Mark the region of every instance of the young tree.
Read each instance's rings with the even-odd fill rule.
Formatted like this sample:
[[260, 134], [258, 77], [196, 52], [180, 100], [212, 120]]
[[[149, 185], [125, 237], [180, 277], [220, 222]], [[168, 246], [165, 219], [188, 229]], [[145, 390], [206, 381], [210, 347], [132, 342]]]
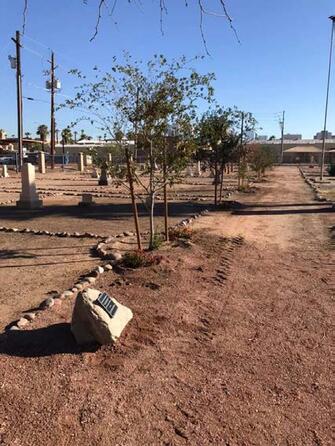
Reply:
[[260, 181], [264, 175], [266, 170], [272, 167], [275, 161], [275, 155], [270, 146], [259, 146], [250, 150], [249, 159], [252, 169], [256, 172], [258, 181]]
[[[162, 55], [157, 55], [146, 63], [135, 61], [127, 54], [123, 64], [114, 63], [111, 73], [102, 74], [96, 82], [86, 82], [80, 87], [74, 100], [67, 101], [67, 106], [89, 109], [89, 114], [85, 118], [127, 149], [124, 153], [129, 153], [129, 148], [118, 135], [134, 134], [136, 147], [140, 146], [146, 157], [145, 169], [140, 173], [129, 157], [130, 173], [122, 166], [112, 166], [112, 172], [124, 186], [129, 187], [129, 174], [133, 177], [137, 186], [142, 190], [142, 194], [137, 194], [138, 197], [145, 196], [145, 203], [149, 210], [150, 222], [150, 238], [149, 247], [153, 246], [155, 234], [154, 221], [154, 207], [157, 194], [162, 191], [167, 184], [172, 184], [185, 166], [185, 161], [193, 144], [192, 123], [195, 117], [197, 106], [200, 100], [210, 101], [213, 94], [211, 83], [214, 74], [201, 75], [191, 68], [185, 57], [170, 62]], [[162, 170], [165, 158], [166, 160], [164, 176]], [[83, 76], [78, 71], [74, 70], [75, 75]], [[167, 141], [174, 143], [168, 145]]]
[[247, 157], [250, 148], [247, 144], [250, 139], [250, 134], [256, 129], [257, 122], [252, 113], [243, 111], [235, 110], [235, 118], [234, 123], [235, 129], [235, 133], [240, 135], [239, 144], [236, 153], [236, 159], [238, 166], [238, 187], [244, 186], [244, 182], [247, 172], [248, 168]]
[[214, 201], [215, 207], [218, 203], [218, 185], [220, 181], [220, 171], [221, 173], [221, 183], [220, 192], [222, 196], [222, 190], [223, 172], [226, 161], [227, 162], [231, 159], [232, 153], [235, 147], [236, 139], [233, 138], [233, 132], [234, 116], [231, 109], [224, 109], [220, 107], [216, 107], [216, 108], [205, 113], [201, 118], [198, 124], [198, 138], [199, 150], [203, 152], [202, 157], [206, 158], [209, 165], [214, 171]]

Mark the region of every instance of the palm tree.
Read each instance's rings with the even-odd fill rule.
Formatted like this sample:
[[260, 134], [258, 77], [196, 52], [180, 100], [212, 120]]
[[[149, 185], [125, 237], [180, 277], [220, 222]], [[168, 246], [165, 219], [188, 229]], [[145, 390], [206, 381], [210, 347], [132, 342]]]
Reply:
[[81, 133], [80, 136], [79, 141], [82, 140], [83, 140], [87, 139], [87, 135], [85, 133], [83, 129], [81, 129]]
[[73, 141], [71, 129], [68, 127], [66, 127], [66, 128], [62, 130], [61, 135], [63, 140], [65, 144], [72, 143]]
[[48, 127], [45, 125], [43, 124], [38, 127], [36, 134], [40, 136], [40, 140], [43, 142], [46, 142], [47, 138], [47, 137], [49, 133]]
[[25, 135], [27, 139], [29, 139], [31, 135], [31, 133], [29, 132], [25, 132]]

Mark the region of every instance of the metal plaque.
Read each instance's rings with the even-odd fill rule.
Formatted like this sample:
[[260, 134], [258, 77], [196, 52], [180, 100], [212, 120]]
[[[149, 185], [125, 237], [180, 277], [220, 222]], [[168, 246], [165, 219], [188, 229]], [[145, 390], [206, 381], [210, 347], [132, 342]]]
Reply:
[[113, 318], [118, 308], [117, 306], [112, 300], [109, 295], [105, 292], [101, 293], [100, 292], [99, 298], [98, 296], [97, 302], [107, 313], [111, 318]]

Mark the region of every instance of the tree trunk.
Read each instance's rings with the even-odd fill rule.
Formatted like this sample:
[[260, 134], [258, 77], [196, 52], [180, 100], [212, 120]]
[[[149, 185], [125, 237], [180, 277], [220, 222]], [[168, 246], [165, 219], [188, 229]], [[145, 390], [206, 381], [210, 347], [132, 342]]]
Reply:
[[154, 173], [155, 165], [153, 157], [153, 144], [151, 139], [150, 141], [150, 155], [149, 153], [150, 160], [149, 158], [150, 166], [149, 188], [150, 206], [150, 216], [149, 214], [150, 222], [150, 232], [149, 249], [153, 249], [154, 233]]
[[153, 249], [155, 233], [154, 222], [154, 194], [151, 194], [150, 197], [150, 211], [149, 215], [150, 225], [150, 232], [149, 249]]
[[215, 188], [214, 189], [214, 205], [217, 206], [217, 194], [218, 176], [218, 150], [216, 146], [215, 148], [215, 156], [214, 173], [214, 184]]
[[134, 220], [135, 224], [135, 228], [136, 232], [138, 249], [142, 251], [141, 237], [140, 233], [138, 217], [137, 206], [135, 198], [133, 182], [133, 177], [130, 164], [130, 159], [128, 147], [127, 148], [126, 146], [125, 151], [127, 166], [128, 182], [129, 184], [130, 192], [132, 203]]
[[165, 234], [165, 241], [169, 241], [168, 221], [168, 209], [167, 190], [167, 175], [166, 156], [166, 147], [164, 144], [164, 150], [163, 167], [163, 171], [164, 191], [164, 214]]
[[220, 185], [220, 192], [219, 201], [221, 204], [222, 199], [223, 185], [224, 174], [225, 168], [225, 164], [222, 160], [221, 168], [221, 172]]

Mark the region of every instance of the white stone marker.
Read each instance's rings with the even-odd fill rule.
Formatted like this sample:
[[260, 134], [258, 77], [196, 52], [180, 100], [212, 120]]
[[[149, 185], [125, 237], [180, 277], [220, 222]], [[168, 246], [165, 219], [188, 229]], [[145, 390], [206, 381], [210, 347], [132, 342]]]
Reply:
[[79, 154], [78, 166], [78, 170], [81, 172], [84, 172], [84, 155], [81, 151]]
[[3, 166], [2, 164], [2, 174], [1, 176], [5, 178], [9, 177], [8, 170], [8, 166], [4, 164]]
[[110, 164], [112, 161], [112, 154], [110, 153], [108, 153], [108, 158], [107, 159]]
[[87, 154], [84, 154], [84, 165], [87, 166], [91, 166], [92, 164], [92, 156]]
[[202, 173], [201, 168], [201, 163], [199, 160], [197, 163], [196, 175], [199, 177], [200, 177]]
[[193, 177], [193, 173], [192, 168], [191, 166], [188, 166], [186, 170], [187, 177], [188, 176]]
[[41, 151], [38, 155], [38, 163], [39, 173], [45, 174], [46, 173], [45, 158], [45, 152]]
[[21, 173], [22, 191], [20, 195], [20, 199], [17, 203], [17, 207], [25, 209], [36, 209], [42, 207], [43, 201], [39, 199], [39, 195], [36, 191], [35, 174], [35, 166], [29, 163], [25, 163], [22, 167]]
[[120, 336], [123, 330], [133, 316], [132, 311], [127, 307], [121, 304], [115, 298], [108, 298], [114, 310], [112, 318], [108, 313], [97, 301], [101, 293], [98, 289], [88, 289], [79, 293], [76, 299], [72, 317], [71, 330], [78, 344], [85, 344], [97, 342], [103, 345], [115, 342]]

